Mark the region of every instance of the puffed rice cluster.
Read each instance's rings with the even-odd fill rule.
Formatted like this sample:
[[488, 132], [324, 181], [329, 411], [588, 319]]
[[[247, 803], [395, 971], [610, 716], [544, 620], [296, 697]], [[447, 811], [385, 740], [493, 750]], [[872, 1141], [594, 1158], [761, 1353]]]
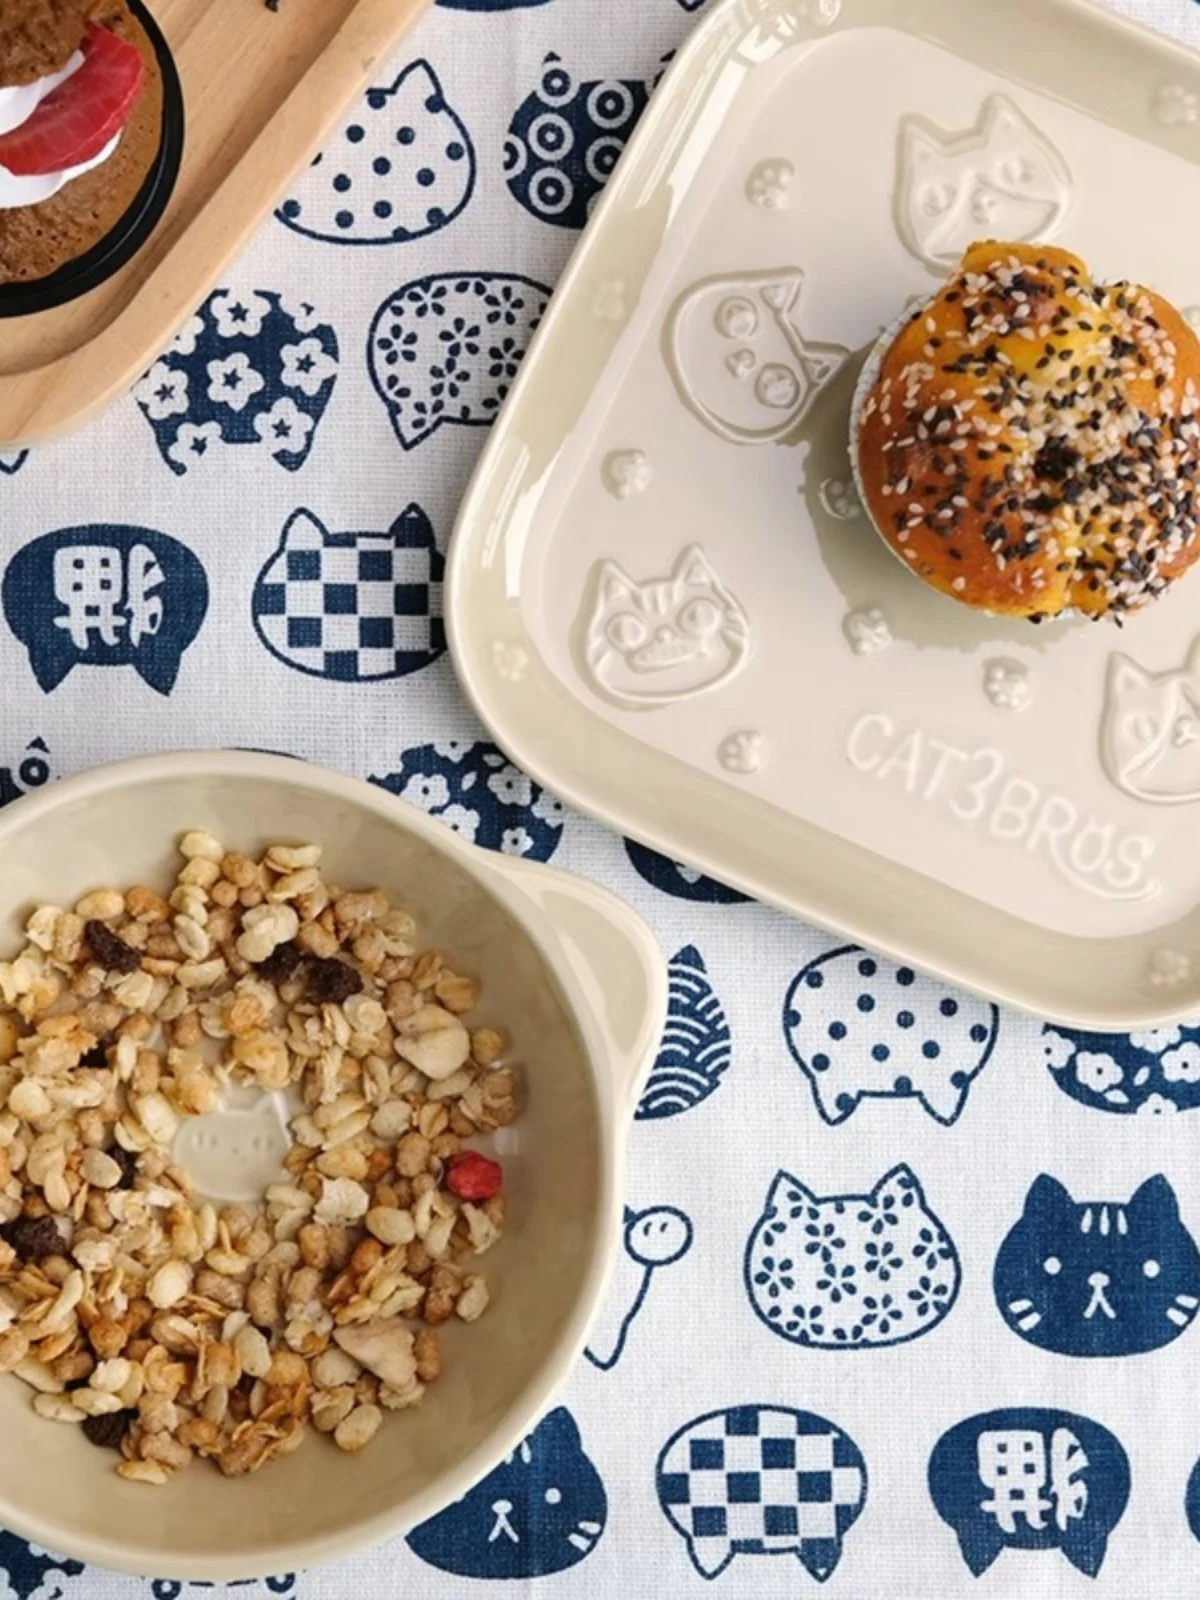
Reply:
[[[365, 1447], [387, 1411], [414, 1407], [443, 1369], [437, 1327], [453, 1317], [473, 1323], [488, 1306], [488, 1282], [471, 1264], [497, 1241], [505, 1214], [499, 1166], [463, 1142], [515, 1120], [517, 1082], [501, 1035], [462, 1020], [477, 1006], [480, 986], [432, 950], [418, 951], [415, 921], [377, 889], [344, 893], [321, 879], [319, 846], [272, 845], [260, 861], [228, 850], [208, 832], [188, 832], [179, 843], [183, 863], [168, 900], [148, 887], [94, 890], [70, 910], [44, 905], [28, 919], [26, 948], [0, 969], [0, 1366], [29, 1384], [40, 1416], [80, 1425], [91, 1442], [119, 1451], [118, 1475], [157, 1486], [200, 1455], [235, 1477], [298, 1448], [310, 1424], [347, 1452]], [[305, 1109], [293, 1118], [284, 1178], [268, 1189], [260, 1207], [203, 1203], [171, 1155], [183, 1119], [214, 1111], [234, 1083], [297, 1094]]]

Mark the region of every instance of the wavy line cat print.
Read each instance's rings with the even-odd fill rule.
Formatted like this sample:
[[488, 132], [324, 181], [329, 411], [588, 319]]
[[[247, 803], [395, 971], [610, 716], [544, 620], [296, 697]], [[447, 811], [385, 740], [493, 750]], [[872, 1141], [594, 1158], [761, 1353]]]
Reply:
[[824, 1350], [872, 1349], [909, 1342], [931, 1331], [949, 1314], [958, 1296], [962, 1273], [958, 1250], [938, 1217], [928, 1208], [918, 1179], [903, 1163], [885, 1174], [868, 1193], [819, 1196], [786, 1171], [778, 1172], [748, 1242], [744, 1262], [744, 1284], [754, 1312], [770, 1330], [793, 1344]]
[[1029, 1344], [1061, 1354], [1088, 1358], [1132, 1355], [1156, 1350], [1176, 1339], [1190, 1327], [1200, 1306], [1200, 1252], [1181, 1218], [1176, 1193], [1162, 1174], [1146, 1180], [1127, 1202], [1075, 1200], [1063, 1184], [1043, 1172], [1029, 1189], [1023, 1213], [1000, 1246], [993, 1274], [994, 1298], [1007, 1325]]
[[974, 127], [958, 134], [946, 132], [922, 116], [910, 114], [901, 121], [895, 199], [896, 228], [906, 248], [939, 276], [953, 268], [971, 243], [982, 236], [1020, 242], [1052, 240], [1068, 213], [1072, 192], [1072, 176], [1064, 159], [1052, 143], [1009, 96], [997, 93], [987, 100]]
[[640, 1122], [677, 1116], [700, 1105], [716, 1091], [733, 1058], [731, 1036], [726, 1013], [709, 980], [705, 961], [696, 946], [688, 945], [676, 952], [669, 964], [669, 997], [668, 1014], [661, 1045], [635, 1115]]
[[1105, 773], [1116, 786], [1136, 799], [1155, 805], [1178, 805], [1200, 801], [1200, 638], [1196, 638], [1184, 667], [1154, 675], [1125, 654], [1115, 654], [1109, 661], [1101, 730], [1101, 759]]

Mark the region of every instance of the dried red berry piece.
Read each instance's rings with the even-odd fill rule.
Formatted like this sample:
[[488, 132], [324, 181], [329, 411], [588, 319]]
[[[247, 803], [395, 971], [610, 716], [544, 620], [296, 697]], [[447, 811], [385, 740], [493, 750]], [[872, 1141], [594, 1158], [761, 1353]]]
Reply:
[[335, 958], [315, 958], [309, 964], [307, 978], [307, 995], [309, 999], [318, 1003], [340, 1004], [363, 989], [362, 975], [352, 966]]
[[140, 954], [122, 940], [103, 923], [96, 919], [85, 922], [84, 935], [87, 944], [98, 962], [108, 971], [129, 974], [139, 969], [141, 958]]
[[304, 951], [292, 940], [279, 945], [264, 961], [257, 964], [256, 969], [257, 973], [269, 982], [276, 984], [284, 983], [292, 977], [304, 958]]
[[120, 1449], [126, 1434], [138, 1414], [133, 1409], [123, 1409], [119, 1411], [85, 1417], [81, 1425], [84, 1436], [95, 1446], [115, 1450]]
[[501, 1165], [477, 1152], [467, 1151], [452, 1155], [446, 1163], [445, 1182], [448, 1189], [459, 1198], [468, 1201], [484, 1201], [497, 1195], [502, 1188], [503, 1174]]
[[33, 1218], [22, 1216], [0, 1227], [0, 1235], [23, 1261], [37, 1261], [51, 1255], [60, 1254], [63, 1250], [63, 1239], [53, 1219], [48, 1217]]

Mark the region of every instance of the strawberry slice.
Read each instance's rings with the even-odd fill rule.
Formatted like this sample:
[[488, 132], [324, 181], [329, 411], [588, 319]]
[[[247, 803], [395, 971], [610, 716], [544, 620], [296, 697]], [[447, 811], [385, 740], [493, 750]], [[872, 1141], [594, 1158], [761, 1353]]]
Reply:
[[62, 172], [84, 164], [98, 156], [125, 125], [144, 82], [144, 64], [137, 48], [111, 31], [94, 24], [88, 28], [83, 44], [84, 61], [76, 72], [47, 96], [23, 125], [0, 137], [0, 165], [15, 176], [37, 176]]

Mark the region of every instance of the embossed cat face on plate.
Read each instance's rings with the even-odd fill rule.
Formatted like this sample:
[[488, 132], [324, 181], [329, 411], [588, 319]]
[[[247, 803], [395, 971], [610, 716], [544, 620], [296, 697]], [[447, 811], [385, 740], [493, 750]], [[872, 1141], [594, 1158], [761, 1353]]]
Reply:
[[639, 709], [661, 706], [697, 695], [729, 680], [742, 667], [749, 649], [749, 621], [739, 601], [723, 586], [702, 548], [693, 544], [682, 552], [668, 577], [642, 581], [632, 578], [615, 560], [603, 560], [595, 569], [583, 612], [586, 630], [584, 654], [586, 672], [597, 691], [616, 704]]
[[1200, 801], [1200, 639], [1196, 640], [1184, 668], [1155, 676], [1125, 654], [1114, 655], [1110, 662], [1101, 735], [1101, 752], [1104, 769], [1110, 780], [1125, 792], [1150, 804], [1169, 805]]
[[844, 346], [812, 341], [801, 330], [797, 318], [805, 274], [795, 267], [774, 271], [717, 276], [694, 285], [677, 300], [669, 316], [664, 338], [667, 364], [682, 401], [709, 429], [733, 444], [752, 445], [782, 441], [803, 421], [818, 393], [849, 356]]
[[902, 242], [919, 259], [937, 273], [952, 269], [972, 242], [985, 237], [1027, 242], [1052, 238], [1068, 212], [1072, 189], [1072, 175], [1058, 150], [1011, 99], [1000, 93], [987, 99], [976, 126], [963, 133], [948, 133], [917, 114], [902, 120], [896, 192], [896, 223]]

